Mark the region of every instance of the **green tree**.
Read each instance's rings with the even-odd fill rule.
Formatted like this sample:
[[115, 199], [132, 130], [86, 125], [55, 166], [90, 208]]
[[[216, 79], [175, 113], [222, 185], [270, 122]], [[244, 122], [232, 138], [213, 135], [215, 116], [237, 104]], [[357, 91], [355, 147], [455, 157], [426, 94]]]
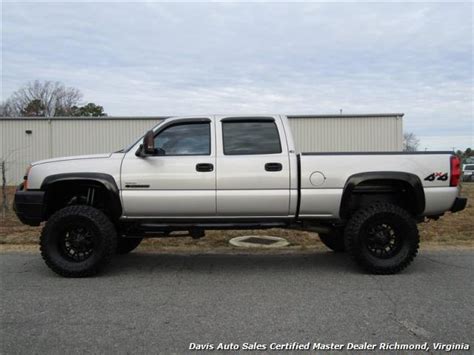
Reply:
[[44, 117], [45, 115], [45, 106], [40, 99], [32, 99], [26, 106], [21, 109], [21, 112], [22, 116], [26, 116], [31, 117], [31, 116], [38, 117]]
[[97, 105], [94, 103], [89, 103], [81, 107], [73, 106], [71, 112], [72, 110], [72, 116], [91, 117], [103, 117], [108, 115], [104, 112], [104, 110], [103, 106]]
[[470, 164], [474, 163], [474, 153], [471, 148], [467, 148], [460, 156], [461, 159], [464, 164]]
[[474, 152], [469, 146], [464, 152], [460, 150], [457, 150], [455, 153], [460, 159], [463, 164], [473, 164], [474, 162]]

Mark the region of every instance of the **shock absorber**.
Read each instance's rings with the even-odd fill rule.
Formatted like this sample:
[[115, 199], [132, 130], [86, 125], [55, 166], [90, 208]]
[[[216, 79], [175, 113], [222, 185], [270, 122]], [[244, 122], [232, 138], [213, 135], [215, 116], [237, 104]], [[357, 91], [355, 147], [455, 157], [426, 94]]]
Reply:
[[89, 187], [87, 193], [86, 201], [87, 205], [93, 206], [94, 202], [95, 192], [95, 188], [91, 187]]

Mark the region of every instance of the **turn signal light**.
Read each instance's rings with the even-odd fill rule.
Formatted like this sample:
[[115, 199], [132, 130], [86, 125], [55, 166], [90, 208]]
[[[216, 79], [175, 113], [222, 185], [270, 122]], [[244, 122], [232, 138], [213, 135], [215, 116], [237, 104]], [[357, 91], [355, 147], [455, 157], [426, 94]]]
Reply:
[[31, 168], [31, 164], [27, 169], [24, 176], [24, 181], [23, 185], [25, 191], [26, 190], [28, 189], [28, 176]]

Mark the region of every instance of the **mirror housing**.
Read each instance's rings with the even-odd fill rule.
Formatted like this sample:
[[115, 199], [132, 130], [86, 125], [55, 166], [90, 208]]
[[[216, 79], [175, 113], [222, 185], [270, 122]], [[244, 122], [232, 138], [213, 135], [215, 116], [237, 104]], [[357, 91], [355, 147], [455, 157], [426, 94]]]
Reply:
[[135, 154], [138, 157], [144, 158], [151, 155], [156, 155], [157, 151], [154, 146], [154, 132], [151, 130], [144, 135], [143, 142], [139, 147]]
[[165, 155], [166, 155], [166, 151], [161, 148], [155, 148], [154, 143], [154, 139], [155, 135], [153, 131], [151, 130], [144, 135], [143, 142], [139, 147], [135, 154], [138, 157], [144, 158], [148, 156]]
[[145, 135], [143, 141], [143, 146], [142, 150], [145, 155], [151, 155], [155, 154], [154, 139], [154, 132], [151, 130], [149, 130]]

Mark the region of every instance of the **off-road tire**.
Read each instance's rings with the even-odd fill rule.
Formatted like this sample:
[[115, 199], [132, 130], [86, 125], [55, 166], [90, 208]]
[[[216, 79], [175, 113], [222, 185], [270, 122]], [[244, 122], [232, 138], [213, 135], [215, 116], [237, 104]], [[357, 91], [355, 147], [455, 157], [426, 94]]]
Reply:
[[[95, 275], [105, 267], [110, 261], [116, 250], [117, 239], [115, 227], [106, 215], [101, 211], [90, 206], [82, 205], [75, 205], [66, 207], [56, 212], [50, 217], [42, 231], [40, 238], [40, 248], [41, 254], [48, 267], [58, 274], [65, 277], [85, 277]], [[77, 226], [90, 229], [92, 243], [90, 256], [86, 259], [82, 261], [72, 261], [62, 248], [64, 236], [70, 228], [77, 228]]]
[[130, 253], [132, 251], [138, 247], [141, 242], [143, 238], [132, 238], [118, 237], [117, 242], [117, 246], [116, 253], [121, 255]]
[[[355, 212], [348, 222], [345, 229], [345, 243], [346, 249], [353, 259], [362, 267], [370, 273], [379, 274], [394, 274], [406, 268], [413, 260], [418, 252], [419, 244], [419, 234], [415, 220], [406, 210], [392, 204], [380, 202]], [[373, 237], [374, 229], [387, 225], [394, 230], [394, 235], [399, 238], [397, 243], [399, 250], [395, 250], [385, 258], [374, 256], [374, 252], [370, 250], [370, 244]]]
[[331, 250], [337, 253], [340, 253], [345, 252], [344, 231], [343, 229], [335, 229], [328, 233], [319, 233], [319, 236], [322, 243]]

